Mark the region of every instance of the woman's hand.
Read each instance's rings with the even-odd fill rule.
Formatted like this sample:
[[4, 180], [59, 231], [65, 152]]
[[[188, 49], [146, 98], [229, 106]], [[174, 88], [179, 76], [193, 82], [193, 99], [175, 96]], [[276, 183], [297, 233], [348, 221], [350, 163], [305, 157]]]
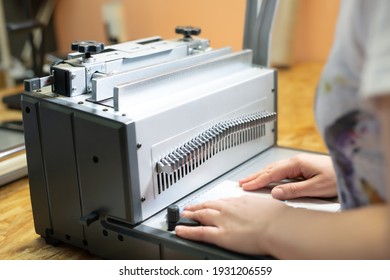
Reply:
[[199, 204], [186, 207], [182, 213], [182, 217], [199, 221], [203, 225], [198, 227], [176, 226], [175, 230], [177, 235], [183, 238], [214, 244], [227, 249], [247, 254], [268, 254], [266, 247], [266, 240], [267, 230], [269, 226], [288, 206], [277, 200], [248, 195], [248, 196], [229, 198], [213, 201], [209, 201]]
[[279, 185], [273, 188], [271, 193], [274, 198], [283, 200], [301, 197], [333, 197], [337, 195], [336, 182], [336, 177], [330, 157], [322, 155], [300, 154], [292, 158], [275, 162], [267, 166], [262, 170], [246, 178], [239, 181], [240, 186], [245, 190], [254, 190], [259, 189], [273, 183], [279, 182], [285, 179], [303, 178], [303, 180], [299, 180]]

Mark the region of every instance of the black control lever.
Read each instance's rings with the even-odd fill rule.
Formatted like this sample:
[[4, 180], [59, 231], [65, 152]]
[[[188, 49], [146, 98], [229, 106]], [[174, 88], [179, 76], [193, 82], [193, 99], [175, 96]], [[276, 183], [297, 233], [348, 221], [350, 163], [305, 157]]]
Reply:
[[201, 29], [196, 27], [188, 26], [177, 26], [175, 30], [176, 34], [180, 34], [184, 35], [183, 40], [186, 41], [191, 41], [192, 39], [192, 37], [190, 36], [194, 35], [196, 36], [200, 34], [201, 33]]
[[167, 217], [168, 231], [173, 231], [177, 225], [194, 226], [200, 226], [201, 224], [197, 221], [185, 218], [181, 218], [180, 215], [180, 211], [178, 206], [173, 204], [173, 205], [168, 206], [167, 211]]
[[85, 58], [90, 58], [92, 53], [93, 54], [99, 53], [104, 50], [104, 44], [100, 42], [94, 41], [76, 41], [71, 44], [71, 49], [85, 54]]

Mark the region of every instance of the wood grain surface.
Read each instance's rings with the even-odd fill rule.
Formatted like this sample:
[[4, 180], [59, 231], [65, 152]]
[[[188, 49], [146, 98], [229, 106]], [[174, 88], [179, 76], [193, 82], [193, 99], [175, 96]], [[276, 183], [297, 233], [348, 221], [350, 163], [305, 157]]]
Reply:
[[[49, 245], [35, 233], [29, 194], [28, 178], [25, 178], [0, 187], [0, 259], [21, 259], [25, 260], [34, 259], [100, 259], [85, 251], [63, 244], [56, 247]], [[326, 152], [325, 147], [316, 129], [313, 112], [314, 92], [323, 64], [313, 63], [294, 65], [288, 69], [280, 69], [278, 75], [279, 92], [278, 99], [278, 145], [286, 147], [322, 152]], [[0, 103], [0, 121], [21, 118], [21, 112], [13, 110], [8, 110]], [[16, 89], [0, 90], [0, 97], [22, 89], [20, 87]]]

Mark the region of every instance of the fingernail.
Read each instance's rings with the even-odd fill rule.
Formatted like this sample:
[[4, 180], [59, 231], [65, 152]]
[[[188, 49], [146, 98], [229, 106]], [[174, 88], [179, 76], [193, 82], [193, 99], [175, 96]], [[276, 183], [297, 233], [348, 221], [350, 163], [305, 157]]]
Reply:
[[271, 193], [274, 198], [276, 199], [280, 199], [284, 198], [284, 192], [282, 188], [275, 188], [273, 189], [272, 189]]

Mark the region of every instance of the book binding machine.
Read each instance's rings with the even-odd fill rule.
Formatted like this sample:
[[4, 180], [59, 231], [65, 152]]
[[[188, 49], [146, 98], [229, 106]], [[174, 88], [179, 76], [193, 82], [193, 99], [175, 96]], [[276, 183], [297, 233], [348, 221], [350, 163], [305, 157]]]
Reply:
[[144, 223], [165, 211], [167, 207], [198, 191], [238, 166], [274, 146], [276, 142], [276, 104], [277, 88], [276, 71], [267, 67], [269, 37], [276, 1], [258, 1], [248, 0], [243, 51], [233, 52], [230, 47], [213, 49], [207, 39], [199, 38], [200, 29], [188, 27], [175, 28], [181, 38], [170, 40], [155, 37], [107, 46], [93, 41], [75, 42], [67, 59], [51, 66], [50, 76], [25, 80], [25, 91], [22, 97], [22, 105], [32, 207], [36, 232], [49, 243], [66, 242], [106, 258], [238, 258], [240, 255], [217, 248], [180, 239], [166, 229], [164, 218], [156, 228]]

